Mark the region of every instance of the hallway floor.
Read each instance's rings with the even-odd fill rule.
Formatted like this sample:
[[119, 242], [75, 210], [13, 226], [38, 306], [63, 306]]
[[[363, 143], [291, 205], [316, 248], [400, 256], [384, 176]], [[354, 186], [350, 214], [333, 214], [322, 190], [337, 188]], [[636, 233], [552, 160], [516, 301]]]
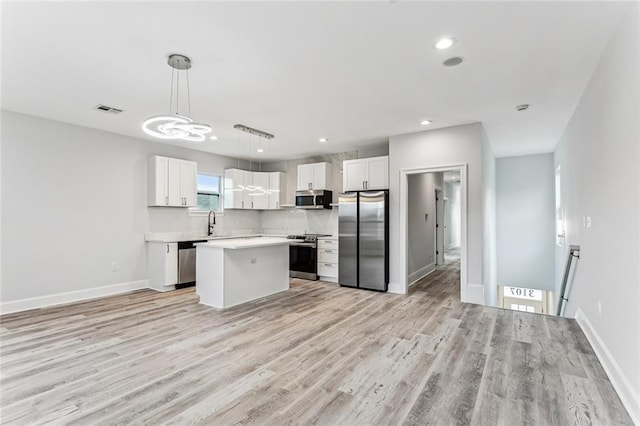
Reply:
[[259, 425], [314, 424], [339, 425], [453, 424], [558, 425], [587, 424], [628, 425], [632, 423], [576, 321], [467, 304], [459, 302], [459, 263], [453, 260], [412, 287], [408, 297], [339, 287], [329, 283], [292, 280], [289, 292], [220, 312], [198, 304], [193, 288], [164, 293], [146, 291], [1, 317], [1, 421], [5, 424], [38, 424], [53, 422], [60, 424], [254, 424]]

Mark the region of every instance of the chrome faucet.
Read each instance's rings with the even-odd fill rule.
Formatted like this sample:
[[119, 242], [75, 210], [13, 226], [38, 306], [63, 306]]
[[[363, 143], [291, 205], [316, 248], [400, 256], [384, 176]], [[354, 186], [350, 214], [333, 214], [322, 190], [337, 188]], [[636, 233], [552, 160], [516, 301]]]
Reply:
[[208, 215], [208, 236], [209, 236], [213, 235], [214, 231], [214, 227], [216, 223], [216, 216], [214, 211], [210, 211]]

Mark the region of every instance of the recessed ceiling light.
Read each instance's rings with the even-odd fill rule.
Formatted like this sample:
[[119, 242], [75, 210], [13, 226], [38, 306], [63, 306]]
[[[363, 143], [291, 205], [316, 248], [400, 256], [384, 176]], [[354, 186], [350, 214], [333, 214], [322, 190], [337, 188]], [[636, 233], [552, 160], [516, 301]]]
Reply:
[[432, 121], [430, 120], [422, 120], [419, 124], [425, 126], [431, 124]]
[[209, 139], [214, 140], [218, 140], [218, 137], [214, 135], [213, 135], [209, 137], [211, 138]]
[[324, 138], [320, 138], [319, 141], [320, 143], [324, 143], [328, 142], [328, 139], [323, 137]]
[[444, 37], [437, 41], [436, 45], [435, 43], [435, 48], [439, 50], [444, 50], [449, 48], [455, 44], [455, 39], [448, 37]]
[[264, 149], [260, 148], [258, 149], [257, 150], [258, 153], [263, 153], [264, 151]]
[[452, 66], [456, 66], [462, 63], [464, 59], [461, 57], [453, 57], [448, 59], [443, 62], [443, 65], [450, 67]]

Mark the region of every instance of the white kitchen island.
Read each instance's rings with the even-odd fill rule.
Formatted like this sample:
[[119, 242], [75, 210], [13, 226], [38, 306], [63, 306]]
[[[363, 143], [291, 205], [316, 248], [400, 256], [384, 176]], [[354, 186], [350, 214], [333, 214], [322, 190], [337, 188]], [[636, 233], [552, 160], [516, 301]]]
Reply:
[[284, 291], [289, 289], [289, 242], [286, 238], [264, 237], [257, 238], [236, 238], [212, 241], [196, 245], [196, 290], [202, 304], [220, 309], [226, 308]]

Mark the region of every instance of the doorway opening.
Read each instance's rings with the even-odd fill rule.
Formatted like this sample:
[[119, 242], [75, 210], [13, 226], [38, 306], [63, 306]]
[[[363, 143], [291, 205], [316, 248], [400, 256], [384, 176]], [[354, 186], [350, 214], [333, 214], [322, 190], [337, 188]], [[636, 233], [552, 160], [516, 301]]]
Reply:
[[498, 286], [498, 306], [506, 309], [527, 312], [554, 315], [554, 299], [552, 291], [527, 288], [510, 286]]
[[466, 259], [461, 259], [466, 251], [462, 250], [463, 224], [466, 220], [463, 216], [462, 177], [464, 166], [406, 172], [406, 217], [403, 234], [406, 238], [406, 277], [407, 289], [418, 283], [424, 283], [427, 276], [440, 269], [438, 275], [446, 268], [459, 270], [459, 272], [448, 277], [456, 276], [460, 282], [460, 288], [462, 296], [462, 277], [466, 275]]

